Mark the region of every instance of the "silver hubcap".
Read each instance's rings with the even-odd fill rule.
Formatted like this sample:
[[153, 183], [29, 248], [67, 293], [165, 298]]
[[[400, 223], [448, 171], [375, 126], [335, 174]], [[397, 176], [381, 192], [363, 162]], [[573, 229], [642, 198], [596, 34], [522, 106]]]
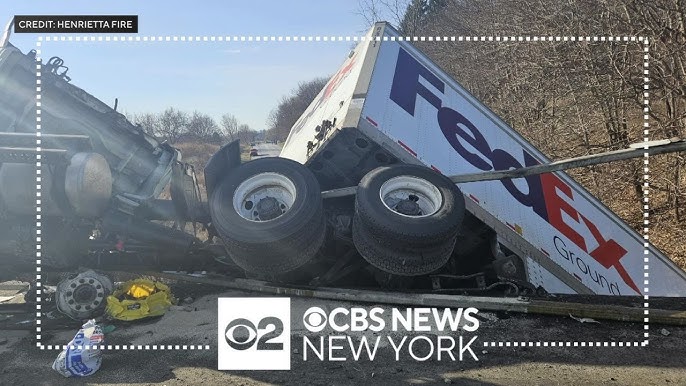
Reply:
[[406, 175], [392, 178], [382, 184], [380, 191], [380, 196], [381, 200], [388, 209], [404, 216], [413, 217], [424, 217], [429, 216], [437, 212], [442, 205], [443, 201], [442, 195], [436, 186], [424, 179], [417, 177]]
[[244, 218], [251, 221], [269, 221], [278, 218], [289, 210], [292, 206], [297, 195], [295, 186], [291, 180], [282, 174], [271, 172], [266, 172], [252, 176], [241, 183], [237, 188], [233, 197], [233, 204], [234, 208], [239, 215]]

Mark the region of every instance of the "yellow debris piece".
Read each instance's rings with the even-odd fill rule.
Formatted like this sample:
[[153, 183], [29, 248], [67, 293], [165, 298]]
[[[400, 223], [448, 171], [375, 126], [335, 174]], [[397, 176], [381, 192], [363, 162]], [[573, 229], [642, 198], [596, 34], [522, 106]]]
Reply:
[[168, 286], [163, 283], [146, 279], [135, 279], [124, 283], [115, 290], [107, 299], [106, 313], [110, 316], [115, 319], [127, 321], [162, 315], [168, 310], [170, 306], [177, 303], [177, 299], [172, 294]]

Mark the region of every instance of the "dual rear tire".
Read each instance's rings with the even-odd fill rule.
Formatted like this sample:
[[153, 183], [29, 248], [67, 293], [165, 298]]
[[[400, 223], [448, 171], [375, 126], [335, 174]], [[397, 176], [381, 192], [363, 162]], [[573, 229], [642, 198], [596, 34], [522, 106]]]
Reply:
[[428, 274], [442, 267], [450, 259], [461, 224], [464, 217], [465, 205], [463, 195], [453, 182], [446, 177], [423, 166], [404, 164], [377, 168], [365, 175], [358, 186], [355, 202], [355, 214], [353, 220], [353, 239], [358, 252], [372, 265], [386, 272], [398, 275], [413, 276]]
[[323, 243], [326, 229], [321, 193], [318, 182], [309, 169], [297, 162], [287, 159], [273, 157], [250, 161], [231, 171], [212, 193], [209, 207], [213, 225], [224, 244], [230, 257], [235, 263], [246, 271], [266, 277], [276, 276], [300, 267], [312, 259]]
[[[209, 207], [213, 225], [222, 240], [231, 259], [244, 270], [265, 277], [275, 277], [297, 269], [312, 260], [324, 242], [326, 229], [321, 192], [318, 182], [310, 170], [301, 164], [285, 158], [264, 158], [248, 162], [232, 170], [211, 194]], [[450, 259], [464, 215], [465, 205], [462, 193], [448, 178], [423, 166], [403, 164], [377, 168], [365, 175], [357, 187], [352, 230], [354, 244], [361, 256], [373, 266], [391, 274], [407, 276], [425, 275], [441, 268]]]

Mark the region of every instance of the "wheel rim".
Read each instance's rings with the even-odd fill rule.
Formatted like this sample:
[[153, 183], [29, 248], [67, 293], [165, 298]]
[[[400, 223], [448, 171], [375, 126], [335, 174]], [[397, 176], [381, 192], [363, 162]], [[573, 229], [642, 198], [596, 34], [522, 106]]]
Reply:
[[443, 203], [443, 198], [441, 193], [437, 187], [425, 179], [407, 175], [402, 175], [390, 179], [383, 183], [379, 192], [382, 203], [390, 210], [400, 215], [410, 217], [427, 217], [437, 212]]
[[256, 174], [242, 182], [237, 188], [233, 196], [233, 206], [237, 213], [246, 220], [260, 222], [271, 221], [281, 216], [290, 210], [297, 196], [295, 184], [287, 177], [281, 174], [270, 172]]

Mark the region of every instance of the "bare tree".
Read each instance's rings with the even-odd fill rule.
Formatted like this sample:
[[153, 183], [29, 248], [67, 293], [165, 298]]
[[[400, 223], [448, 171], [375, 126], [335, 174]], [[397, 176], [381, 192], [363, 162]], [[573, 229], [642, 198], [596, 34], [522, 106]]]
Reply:
[[292, 90], [290, 95], [284, 96], [277, 107], [271, 112], [267, 122], [268, 128], [268, 138], [276, 140], [285, 140], [293, 126], [314, 99], [327, 83], [327, 79], [323, 78], [318, 78], [311, 81], [300, 83], [296, 89]]
[[213, 134], [214, 133], [219, 131], [219, 127], [211, 116], [195, 110], [188, 121], [188, 126], [187, 131], [189, 136], [194, 139], [205, 140], [211, 139]]
[[232, 141], [236, 139], [239, 131], [239, 123], [237, 119], [234, 115], [230, 114], [224, 114], [221, 118], [220, 126], [223, 132], [223, 134], [227, 139], [228, 141]]
[[[388, 21], [396, 26], [400, 26], [405, 16], [407, 10], [411, 3], [417, 2], [417, 0], [358, 0], [358, 8], [356, 13], [363, 18], [368, 26], [370, 26], [379, 21]], [[426, 4], [427, 0], [426, 0], [419, 1]]]
[[138, 114], [134, 114], [131, 116], [127, 117], [130, 121], [139, 126], [148, 134], [154, 136], [158, 136], [160, 132], [160, 122], [159, 118], [156, 114], [150, 113], [142, 113]]
[[254, 141], [257, 134], [257, 132], [250, 128], [250, 126], [246, 124], [241, 124], [238, 126], [237, 137], [241, 142], [245, 143], [249, 143]]
[[188, 124], [188, 115], [184, 112], [177, 110], [172, 107], [170, 107], [160, 114], [158, 119], [159, 125], [158, 135], [172, 143], [174, 143], [186, 132]]

